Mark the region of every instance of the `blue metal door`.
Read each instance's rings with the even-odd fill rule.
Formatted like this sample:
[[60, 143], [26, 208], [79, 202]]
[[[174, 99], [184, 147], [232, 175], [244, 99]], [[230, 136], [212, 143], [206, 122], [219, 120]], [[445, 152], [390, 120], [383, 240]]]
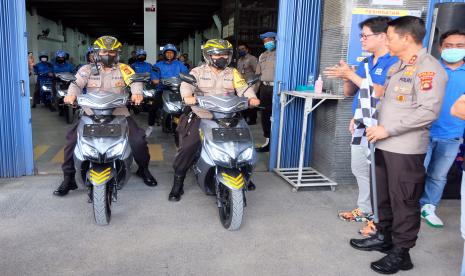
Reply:
[[[303, 0], [280, 0], [279, 7], [277, 54], [273, 106], [273, 116], [269, 170], [276, 168], [277, 158], [280, 106], [278, 92], [279, 87], [283, 90], [295, 90], [296, 86], [305, 84], [309, 74], [313, 73], [317, 78], [318, 74], [317, 70], [319, 62], [320, 41], [321, 37], [321, 20], [322, 0], [311, 1]], [[297, 167], [299, 159], [300, 137], [302, 131], [304, 102], [300, 99], [296, 99], [286, 110], [284, 116], [281, 167]], [[311, 154], [312, 121], [311, 114], [308, 119], [308, 127], [305, 151], [304, 166], [309, 166]]]
[[33, 152], [32, 139], [31, 116], [29, 98], [29, 85], [27, 55], [27, 40], [26, 25], [25, 4], [25, 0], [0, 0], [0, 7], [0, 123], [0, 177], [15, 177], [33, 174]]

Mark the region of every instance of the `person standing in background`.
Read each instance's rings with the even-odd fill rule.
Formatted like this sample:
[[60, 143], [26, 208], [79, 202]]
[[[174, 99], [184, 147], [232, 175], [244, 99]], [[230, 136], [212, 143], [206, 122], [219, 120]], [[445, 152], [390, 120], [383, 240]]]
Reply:
[[[249, 46], [245, 43], [240, 43], [237, 48], [239, 57], [237, 64], [237, 69], [246, 79], [248, 82], [255, 75], [255, 71], [258, 63], [258, 59], [254, 56], [249, 53]], [[255, 125], [257, 117], [257, 109], [249, 109], [245, 111], [244, 110], [243, 114], [246, 120], [249, 125]]]

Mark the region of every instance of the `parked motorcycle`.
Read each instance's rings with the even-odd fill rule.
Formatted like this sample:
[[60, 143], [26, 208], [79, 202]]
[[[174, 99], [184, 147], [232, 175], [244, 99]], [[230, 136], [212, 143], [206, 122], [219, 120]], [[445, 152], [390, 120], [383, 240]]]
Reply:
[[[128, 138], [128, 124], [125, 116], [117, 116], [113, 115], [114, 109], [127, 106], [129, 94], [118, 94], [102, 91], [98, 93], [89, 93], [78, 96], [77, 103], [82, 109], [91, 109], [94, 115], [88, 116], [82, 116], [77, 129], [78, 137], [77, 144], [74, 151], [74, 159], [76, 170], [80, 177], [77, 177], [79, 183], [84, 184], [88, 189], [89, 193], [89, 197], [92, 201], [95, 221], [99, 225], [105, 225], [109, 224], [111, 216], [111, 208], [112, 202], [117, 202], [117, 192], [129, 180], [130, 174], [130, 168], [133, 161], [132, 153]], [[134, 74], [131, 78], [131, 82], [144, 82], [148, 79], [146, 75]]]
[[173, 78], [162, 79], [160, 82], [168, 89], [164, 89], [162, 94], [163, 104], [163, 108], [161, 117], [162, 127], [162, 131], [166, 133], [173, 133], [175, 141], [176, 146], [179, 147], [179, 137], [176, 131], [177, 126], [179, 122], [180, 117], [184, 111], [184, 105], [180, 93], [180, 89], [181, 81], [179, 77], [171, 77]]
[[[181, 80], [194, 85], [199, 92], [197, 98], [198, 106], [211, 112], [213, 119], [201, 119], [199, 130], [202, 146], [200, 156], [193, 168], [199, 185], [206, 194], [216, 194], [220, 220], [224, 228], [231, 231], [238, 230], [242, 224], [243, 212], [246, 202], [247, 185], [251, 178], [256, 158], [253, 139], [248, 125], [242, 116], [241, 111], [249, 109], [248, 98], [235, 95], [223, 95], [201, 96], [202, 93], [198, 87], [194, 76], [180, 73]], [[248, 82], [248, 89], [259, 80], [258, 76]]]
[[52, 77], [49, 76], [47, 72], [42, 74], [38, 74], [39, 77], [37, 81], [38, 81], [39, 91], [39, 98], [41, 103], [50, 108], [53, 109], [52, 103], [53, 99], [52, 89], [53, 85], [53, 81]]
[[76, 106], [66, 105], [64, 104], [63, 100], [67, 93], [69, 86], [75, 79], [74, 75], [72, 73], [65, 72], [61, 73], [55, 73], [55, 91], [54, 100], [56, 107], [59, 111], [59, 115], [65, 117], [67, 124], [72, 124], [74, 121], [78, 113], [78, 109]]

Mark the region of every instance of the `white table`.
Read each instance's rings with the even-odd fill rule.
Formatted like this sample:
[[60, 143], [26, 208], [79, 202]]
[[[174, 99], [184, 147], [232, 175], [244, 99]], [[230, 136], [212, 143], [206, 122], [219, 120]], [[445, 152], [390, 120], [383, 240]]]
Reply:
[[[281, 106], [279, 132], [277, 166], [274, 171], [288, 182], [293, 187], [292, 191], [297, 192], [300, 187], [330, 186], [334, 192], [337, 183], [331, 180], [311, 167], [303, 167], [305, 152], [305, 145], [307, 130], [308, 115], [311, 113], [326, 100], [337, 100], [344, 99], [344, 96], [324, 93], [318, 94], [311, 92], [285, 91], [280, 91], [280, 102]], [[283, 123], [285, 109], [287, 105], [297, 98], [302, 98], [305, 100], [303, 117], [303, 123], [299, 156], [299, 164], [297, 168], [282, 168], [280, 167], [282, 151]], [[315, 105], [313, 100], [319, 100]]]

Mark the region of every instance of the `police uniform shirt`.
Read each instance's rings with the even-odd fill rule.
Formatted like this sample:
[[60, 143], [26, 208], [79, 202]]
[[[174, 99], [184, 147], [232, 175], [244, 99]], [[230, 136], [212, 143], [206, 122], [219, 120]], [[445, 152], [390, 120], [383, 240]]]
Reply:
[[255, 75], [255, 71], [257, 67], [258, 61], [258, 59], [254, 56], [248, 53], [244, 56], [238, 59], [237, 68], [242, 75], [248, 80]]
[[385, 151], [402, 154], [422, 154], [426, 153], [429, 142], [429, 128], [434, 120], [438, 117], [442, 102], [447, 80], [447, 75], [442, 66], [433, 56], [427, 54], [426, 49], [421, 49], [419, 53], [411, 58], [409, 62], [399, 61], [390, 68], [385, 88], [385, 92], [384, 96], [381, 100], [378, 108], [379, 114], [379, 125], [384, 126], [390, 136], [376, 143], [376, 147]]
[[[112, 67], [111, 71], [105, 72], [100, 64], [99, 75], [92, 75], [91, 70], [93, 65], [85, 65], [78, 70], [75, 83], [71, 83], [68, 89], [68, 95], [72, 95], [77, 96], [81, 94], [82, 89], [86, 88], [88, 93], [97, 93], [103, 91], [121, 94], [125, 93], [125, 87], [130, 82], [129, 78], [134, 72], [131, 67], [125, 64], [119, 63]], [[142, 95], [143, 84], [139, 82], [130, 83], [131, 93], [135, 95], [137, 94]], [[130, 114], [126, 107], [122, 108], [118, 108], [114, 110], [113, 115], [120, 115], [129, 116]], [[92, 111], [88, 109], [84, 110], [87, 115], [91, 115]]]
[[[225, 95], [235, 93], [239, 96], [244, 96], [248, 98], [257, 98], [252, 88], [247, 89], [247, 83], [237, 69], [228, 67], [220, 72], [218, 73], [214, 73], [211, 67], [207, 65], [202, 65], [191, 70], [190, 74], [192, 74], [197, 80], [197, 84], [199, 88], [203, 92], [205, 96], [212, 95]], [[195, 87], [185, 82], [182, 82], [180, 89], [182, 98], [195, 95]], [[192, 111], [201, 118], [211, 118], [212, 116], [210, 112], [196, 106], [192, 106]]]
[[274, 81], [275, 70], [276, 56], [276, 50], [272, 50], [274, 51], [266, 51], [259, 56], [258, 63], [256, 70], [256, 74], [261, 74], [260, 80], [263, 82], [269, 83], [273, 83]]

